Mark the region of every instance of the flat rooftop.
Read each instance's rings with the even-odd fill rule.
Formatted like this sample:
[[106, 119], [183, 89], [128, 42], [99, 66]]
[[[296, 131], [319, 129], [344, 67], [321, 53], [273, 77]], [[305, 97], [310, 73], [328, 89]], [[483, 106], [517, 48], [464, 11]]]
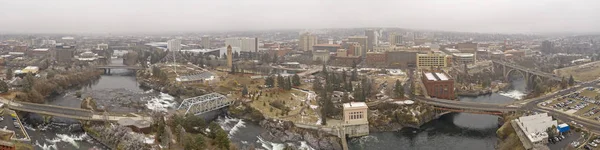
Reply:
[[450, 78], [447, 74], [439, 72], [434, 72], [436, 73], [430, 72], [424, 72], [424, 74], [427, 79], [427, 80], [432, 81], [445, 81], [450, 80]]
[[367, 107], [366, 103], [364, 102], [351, 102], [349, 103], [345, 103], [343, 104], [344, 108], [356, 108], [363, 107]]

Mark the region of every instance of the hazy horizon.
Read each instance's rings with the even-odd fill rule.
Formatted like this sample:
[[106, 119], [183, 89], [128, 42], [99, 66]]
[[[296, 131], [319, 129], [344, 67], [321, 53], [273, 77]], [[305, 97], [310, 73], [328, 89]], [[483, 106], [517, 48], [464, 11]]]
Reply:
[[139, 0], [125, 1], [110, 0], [106, 1], [90, 0], [82, 1], [63, 0], [59, 1], [0, 1], [0, 33], [114, 33], [158, 33], [181, 32], [211, 32], [302, 29], [347, 28], [378, 27], [390, 27], [445, 31], [492, 33], [596, 33], [600, 32], [600, 1], [586, 0], [574, 1], [562, 0], [534, 1], [500, 0], [481, 1], [475, 0], [426, 0], [418, 1], [360, 0], [342, 1], [308, 0], [298, 1], [254, 0], [250, 1], [236, 0], [202, 1], [143, 1]]

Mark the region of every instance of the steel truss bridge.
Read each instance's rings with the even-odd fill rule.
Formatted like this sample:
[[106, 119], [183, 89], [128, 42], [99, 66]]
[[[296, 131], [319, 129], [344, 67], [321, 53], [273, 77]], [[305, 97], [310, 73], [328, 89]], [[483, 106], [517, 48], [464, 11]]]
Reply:
[[185, 115], [189, 114], [198, 115], [215, 110], [217, 110], [228, 106], [232, 104], [233, 102], [234, 101], [221, 94], [217, 93], [210, 93], [203, 95], [199, 96], [185, 99], [183, 101], [178, 108], [178, 110], [185, 110]]

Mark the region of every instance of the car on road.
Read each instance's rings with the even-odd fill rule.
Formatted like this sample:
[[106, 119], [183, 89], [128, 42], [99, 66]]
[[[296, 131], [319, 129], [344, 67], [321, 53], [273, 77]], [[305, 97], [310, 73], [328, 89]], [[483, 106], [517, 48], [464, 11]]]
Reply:
[[592, 141], [595, 143], [600, 143], [600, 139], [596, 139]]
[[593, 142], [589, 142], [591, 143], [587, 143], [592, 147], [596, 147], [599, 146], [595, 143]]

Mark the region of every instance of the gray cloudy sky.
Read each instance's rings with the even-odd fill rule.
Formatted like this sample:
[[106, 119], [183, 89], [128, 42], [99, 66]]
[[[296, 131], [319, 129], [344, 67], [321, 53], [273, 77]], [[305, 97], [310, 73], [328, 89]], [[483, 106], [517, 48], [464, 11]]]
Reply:
[[139, 0], [55, 0], [51, 1], [39, 0], [24, 1], [20, 0], [0, 0], [0, 32], [23, 33], [98, 33], [155, 32], [188, 31], [230, 31], [276, 29], [298, 29], [368, 27], [394, 27], [456, 31], [481, 32], [528, 33], [551, 32], [600, 32], [600, 0], [193, 0], [171, 0], [167, 1]]

